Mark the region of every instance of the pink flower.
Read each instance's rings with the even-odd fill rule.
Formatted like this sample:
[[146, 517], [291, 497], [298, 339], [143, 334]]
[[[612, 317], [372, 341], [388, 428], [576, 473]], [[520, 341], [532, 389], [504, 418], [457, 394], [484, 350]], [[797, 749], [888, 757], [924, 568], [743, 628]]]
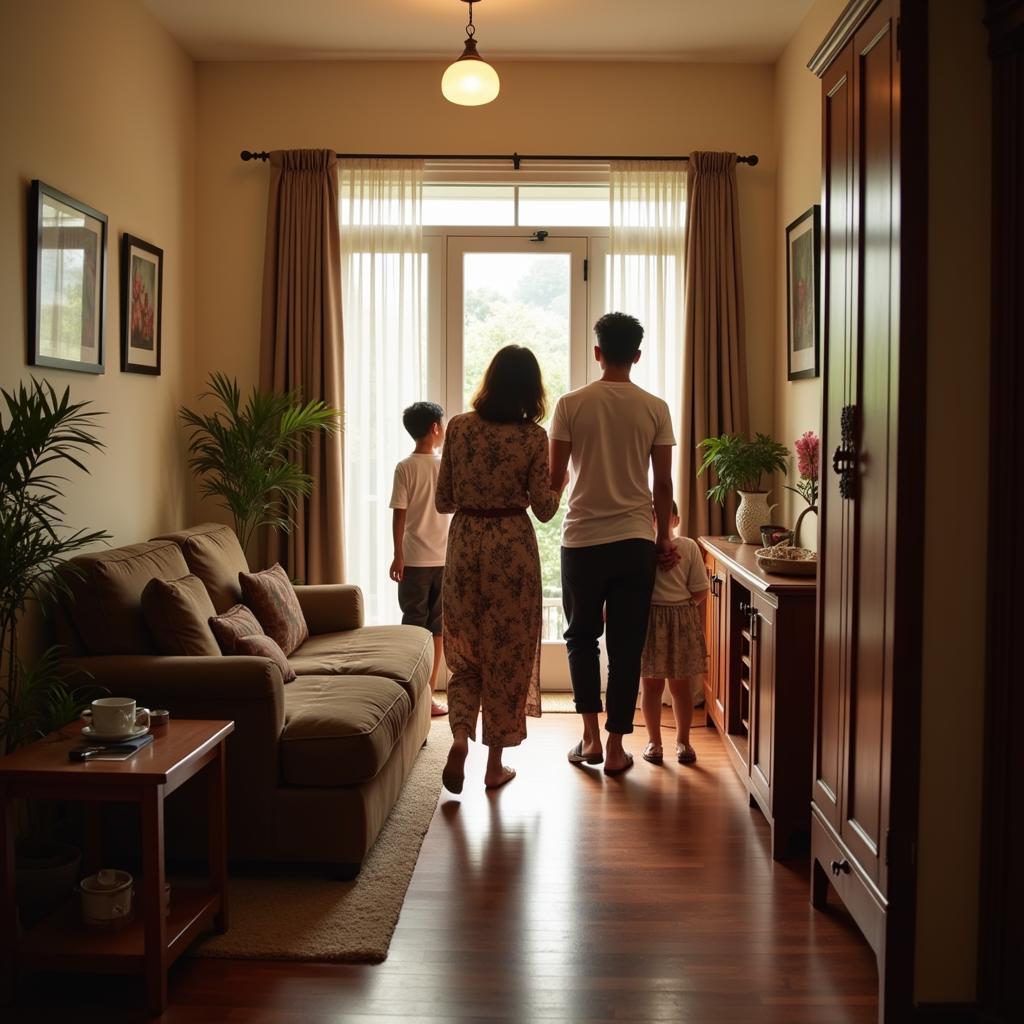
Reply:
[[819, 473], [819, 450], [820, 444], [819, 439], [813, 431], [806, 431], [795, 443], [798, 471], [802, 479], [817, 481]]

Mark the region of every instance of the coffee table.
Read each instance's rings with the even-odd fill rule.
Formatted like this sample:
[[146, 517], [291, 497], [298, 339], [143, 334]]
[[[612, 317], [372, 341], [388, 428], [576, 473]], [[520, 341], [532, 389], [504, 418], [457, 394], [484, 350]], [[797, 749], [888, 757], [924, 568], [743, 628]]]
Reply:
[[[0, 759], [0, 1003], [13, 1001], [17, 968], [144, 974], [148, 1008], [156, 1016], [167, 1006], [167, 969], [206, 926], [223, 933], [227, 927], [225, 796], [224, 755], [225, 739], [235, 728], [231, 721], [173, 720], [163, 732], [127, 761], [68, 762], [68, 750], [80, 742], [81, 723], [76, 723]], [[136, 880], [136, 905], [141, 904], [141, 916], [116, 931], [99, 930], [82, 923], [77, 899], [73, 899], [26, 933], [18, 936], [15, 896], [15, 800], [19, 798], [53, 799], [86, 802], [87, 830], [83, 867], [86, 873], [100, 866], [99, 805], [107, 801], [137, 803], [141, 808], [142, 878]], [[164, 799], [203, 769], [207, 780], [209, 881], [196, 885], [174, 884], [169, 914], [165, 917]]]

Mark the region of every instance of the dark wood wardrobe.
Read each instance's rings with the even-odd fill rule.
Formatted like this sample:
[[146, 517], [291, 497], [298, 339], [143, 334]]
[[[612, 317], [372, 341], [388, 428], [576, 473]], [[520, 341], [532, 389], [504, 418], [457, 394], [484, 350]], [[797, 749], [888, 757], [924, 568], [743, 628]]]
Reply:
[[881, 1019], [904, 1020], [912, 1001], [919, 730], [924, 388], [924, 283], [926, 263], [926, 36], [924, 5], [907, 0], [856, 0], [850, 4], [808, 65], [821, 79], [823, 125], [822, 266], [823, 345], [822, 492], [820, 520], [814, 757], [811, 824], [813, 904], [822, 907], [831, 885], [878, 955]]

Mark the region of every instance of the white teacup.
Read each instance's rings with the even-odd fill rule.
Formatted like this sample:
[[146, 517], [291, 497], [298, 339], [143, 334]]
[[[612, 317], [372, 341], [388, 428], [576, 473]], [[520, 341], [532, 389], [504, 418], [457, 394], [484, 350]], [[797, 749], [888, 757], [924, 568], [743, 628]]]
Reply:
[[91, 703], [90, 708], [82, 712], [82, 717], [92, 728], [97, 735], [115, 737], [128, 736], [140, 727], [148, 728], [150, 724], [150, 711], [146, 708], [137, 708], [135, 699], [110, 697], [95, 700]]

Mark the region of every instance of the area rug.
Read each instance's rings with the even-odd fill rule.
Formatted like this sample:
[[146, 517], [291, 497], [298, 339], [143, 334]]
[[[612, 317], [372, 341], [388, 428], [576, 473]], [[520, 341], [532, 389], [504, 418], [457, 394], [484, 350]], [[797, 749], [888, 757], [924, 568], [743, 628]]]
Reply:
[[231, 878], [229, 885], [230, 928], [224, 935], [211, 937], [194, 945], [191, 955], [210, 958], [337, 962], [379, 962], [385, 960], [417, 859], [440, 794], [442, 769], [451, 739], [447, 719], [434, 720], [427, 745], [422, 749], [400, 797], [354, 882], [332, 881], [316, 871], [264, 874]]

